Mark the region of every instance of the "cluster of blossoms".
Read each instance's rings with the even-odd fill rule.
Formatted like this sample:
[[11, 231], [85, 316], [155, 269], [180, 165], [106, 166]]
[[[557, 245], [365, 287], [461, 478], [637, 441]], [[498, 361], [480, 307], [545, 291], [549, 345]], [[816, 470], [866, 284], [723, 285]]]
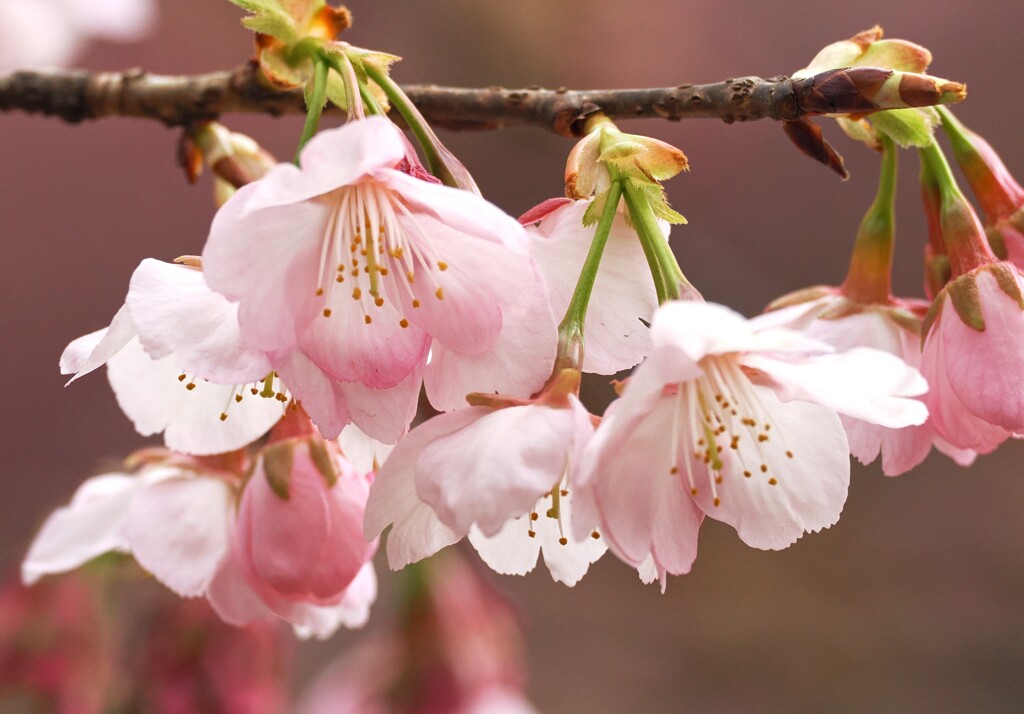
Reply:
[[[315, 637], [364, 622], [377, 587], [370, 561], [385, 530], [388, 564], [400, 569], [465, 538], [498, 573], [526, 574], [542, 555], [553, 579], [573, 586], [609, 550], [648, 582], [690, 572], [704, 516], [727, 522], [752, 547], [778, 550], [837, 521], [848, 494], [851, 455], [894, 476], [920, 463], [933, 446], [965, 465], [1024, 428], [1024, 277], [1014, 259], [1024, 253], [1023, 192], [984, 144], [943, 111], [914, 107], [958, 101], [963, 87], [926, 76], [927, 50], [872, 31], [823, 50], [808, 70], [830, 78], [820, 91], [850, 92], [841, 68], [874, 66], [858, 115], [841, 117], [847, 129], [883, 151], [880, 190], [858, 233], [847, 281], [786, 296], [753, 320], [704, 300], [680, 270], [669, 244], [670, 227], [686, 221], [668, 205], [661, 182], [689, 168], [683, 152], [658, 140], [624, 133], [600, 113], [590, 116], [566, 166], [565, 197], [548, 199], [516, 220], [488, 201], [387, 74], [394, 57], [336, 41], [348, 15], [316, 1], [235, 0], [253, 13], [263, 69], [277, 84], [305, 87], [309, 111], [296, 163], [276, 163], [252, 141], [213, 124], [197, 129], [189, 141], [191, 167], [212, 166], [221, 203], [201, 257], [142, 261], [110, 326], [70, 343], [60, 364], [76, 378], [104, 364], [120, 405], [142, 434], [163, 433], [167, 449], [139, 452], [122, 471], [90, 479], [44, 526], [23, 565], [25, 580], [69, 569], [109, 550], [125, 552], [182, 596], [206, 596], [225, 620], [237, 624], [276, 615]], [[932, 279], [933, 301], [897, 298], [889, 290], [897, 145], [918, 147], [925, 169], [925, 197], [934, 221], [929, 264], [949, 266], [947, 276]], [[940, 122], [950, 132], [1004, 254], [995, 253], [931, 135]], [[579, 397], [582, 374], [610, 375], [636, 367], [602, 417], [590, 413]], [[349, 112], [344, 126], [318, 132], [321, 109], [330, 100]], [[389, 105], [403, 115], [426, 161], [386, 115]], [[422, 390], [436, 414], [414, 426]]]

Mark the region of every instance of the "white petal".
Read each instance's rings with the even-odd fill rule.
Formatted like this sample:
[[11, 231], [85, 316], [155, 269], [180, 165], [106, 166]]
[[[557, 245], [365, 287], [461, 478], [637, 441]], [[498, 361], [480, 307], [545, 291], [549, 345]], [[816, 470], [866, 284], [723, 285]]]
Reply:
[[345, 456], [359, 471], [366, 473], [377, 470], [380, 464], [384, 462], [393, 449], [393, 445], [385, 444], [365, 434], [356, 425], [349, 425], [343, 429], [337, 440]]
[[187, 597], [202, 595], [207, 589], [228, 547], [228, 521], [233, 502], [232, 490], [225, 481], [214, 477], [191, 477], [185, 476], [149, 485], [137, 492], [133, 500], [123, 531], [135, 558], [141, 566], [179, 595]]
[[803, 358], [780, 359], [764, 355], [749, 354], [740, 358], [743, 365], [763, 371], [775, 382], [776, 390], [782, 400], [800, 399], [820, 404], [846, 415], [891, 428], [922, 424], [927, 418], [927, 409], [920, 400], [910, 398], [927, 392], [927, 383], [918, 371], [893, 354], [869, 348], [856, 348], [841, 353]]
[[528, 514], [520, 517], [508, 520], [499, 532], [489, 538], [475, 525], [470, 530], [468, 537], [481, 558], [493, 571], [504, 575], [525, 575], [535, 568], [540, 552], [540, 543], [536, 536], [530, 538], [528, 531], [533, 530]]
[[57, 509], [46, 520], [30, 547], [22, 566], [22, 580], [28, 586], [44, 575], [69, 571], [108, 551], [128, 551], [128, 545], [121, 532], [133, 496], [142, 483], [139, 479], [125, 474], [111, 473], [89, 479], [79, 487], [69, 505]]
[[[838, 520], [847, 496], [850, 467], [846, 437], [838, 416], [830, 409], [802, 401], [780, 402], [771, 389], [754, 385], [766, 423], [771, 423], [770, 437], [764, 442], [745, 436], [738, 441], [738, 450], [724, 449], [722, 480], [712, 489], [706, 467], [702, 478], [694, 474], [698, 493], [694, 498], [707, 515], [733, 525], [746, 544], [763, 549], [782, 549], [792, 544], [806, 532], [815, 532], [832, 525]], [[713, 504], [715, 494], [720, 505]]]
[[238, 307], [208, 287], [200, 270], [146, 258], [133, 273], [126, 303], [143, 345], [150, 356], [159, 359], [174, 354], [179, 368], [192, 374], [221, 383], [245, 383], [263, 378], [272, 370], [264, 353], [250, 349], [243, 343], [238, 324]]
[[135, 337], [136, 333], [126, 306], [122, 306], [115, 315], [109, 327], [90, 333], [75, 340], [66, 347], [60, 359], [61, 374], [74, 374], [67, 384], [71, 383], [101, 366], [116, 354]]
[[[200, 455], [221, 453], [241, 448], [265, 434], [282, 415], [282, 404], [276, 400], [252, 395], [249, 390], [187, 378], [179, 382], [180, 369], [173, 356], [153, 361], [135, 339], [109, 361], [108, 376], [120, 406], [133, 422], [137, 431], [144, 436], [164, 432], [165, 444], [173, 450]], [[186, 389], [189, 383], [195, 384], [194, 390]], [[239, 403], [235, 398], [236, 394], [243, 396]]]

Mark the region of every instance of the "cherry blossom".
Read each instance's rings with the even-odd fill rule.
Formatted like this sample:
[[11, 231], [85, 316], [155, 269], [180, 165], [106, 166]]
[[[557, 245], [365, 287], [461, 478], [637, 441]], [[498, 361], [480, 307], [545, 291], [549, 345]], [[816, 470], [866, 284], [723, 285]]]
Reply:
[[718, 305], [695, 302], [672, 302], [661, 307], [652, 324], [653, 353], [632, 375], [621, 398], [612, 405], [585, 450], [576, 485], [576, 510], [585, 514], [580, 523], [598, 519], [611, 548], [621, 558], [650, 576], [651, 560], [664, 588], [666, 573], [687, 573], [695, 559], [698, 530], [705, 514], [734, 526], [744, 543], [763, 549], [784, 549], [804, 534], [834, 525], [845, 502], [849, 480], [848, 444], [837, 413], [895, 428], [923, 422], [928, 415], [922, 403], [910, 398], [926, 390], [920, 375], [895, 356], [865, 347], [834, 354], [828, 345], [793, 331], [759, 324]]
[[238, 333], [237, 307], [207, 287], [200, 271], [189, 266], [146, 259], [133, 274], [126, 302], [108, 327], [79, 338], [68, 345], [61, 358], [61, 371], [78, 379], [106, 363], [110, 382], [119, 404], [143, 436], [163, 432], [166, 445], [172, 450], [200, 455], [232, 451], [258, 439], [280, 419], [289, 397], [273, 377], [271, 365], [263, 353], [244, 346]]
[[[281, 163], [260, 180], [242, 188], [217, 212], [203, 256], [204, 274], [211, 287], [239, 304], [239, 324], [247, 343], [269, 354], [271, 363], [328, 437], [334, 437], [349, 418], [374, 438], [395, 442], [411, 419], [419, 384], [415, 371], [422, 368], [428, 395], [437, 408], [454, 409], [472, 391], [497, 391], [527, 395], [540, 388], [550, 366], [557, 338], [544, 287], [530, 260], [526, 234], [516, 221], [474, 194], [418, 179], [398, 169], [406, 160], [406, 145], [399, 130], [384, 118], [372, 117], [319, 133], [303, 150], [301, 168]], [[389, 410], [409, 417], [396, 429], [393, 420], [356, 419], [356, 412], [376, 416], [366, 400], [379, 401], [380, 395], [365, 390], [401, 390], [403, 407]], [[357, 385], [362, 394], [342, 385]]]
[[[396, 447], [380, 469], [367, 505], [365, 532], [371, 538], [393, 523], [387, 542], [388, 563], [395, 569], [429, 556], [468, 535], [487, 564], [498, 572], [522, 575], [534, 568], [541, 551], [553, 579], [573, 586], [606, 549], [589, 530], [581, 537], [575, 535], [570, 523], [570, 488], [566, 482], [567, 473], [594, 429], [589, 415], [574, 394], [558, 387], [535, 400], [505, 400], [500, 397], [474, 399], [479, 405], [436, 416], [410, 432]], [[579, 374], [567, 371], [561, 377], [578, 385]]]

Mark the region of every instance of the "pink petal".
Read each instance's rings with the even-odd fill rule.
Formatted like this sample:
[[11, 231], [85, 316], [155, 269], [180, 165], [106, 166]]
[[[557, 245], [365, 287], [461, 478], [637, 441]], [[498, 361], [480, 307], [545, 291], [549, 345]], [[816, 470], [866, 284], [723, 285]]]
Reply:
[[161, 481], [142, 488], [133, 498], [123, 532], [138, 563], [178, 595], [189, 597], [204, 594], [212, 581], [220, 562], [227, 551], [229, 516], [233, 506], [234, 494], [226, 482], [218, 478], [185, 476]]
[[[744, 542], [754, 547], [765, 549], [781, 549], [790, 545], [806, 532], [815, 532], [832, 525], [837, 521], [846, 499], [850, 472], [847, 441], [839, 418], [829, 409], [803, 401], [780, 402], [770, 389], [754, 386], [771, 429], [769, 440], [740, 439], [738, 451], [725, 450], [721, 483], [715, 485], [715, 491], [709, 486], [710, 476], [694, 478], [699, 490], [694, 499], [708, 516], [733, 525]], [[720, 503], [716, 506], [713, 502], [716, 493]]]
[[394, 524], [387, 538], [388, 563], [392, 569], [398, 569], [429, 556], [459, 540], [465, 533], [457, 534], [441, 522], [431, 507], [421, 501], [416, 492], [414, 470], [416, 462], [424, 448], [439, 438], [456, 431], [479, 418], [474, 410], [467, 409], [453, 412], [444, 419], [436, 418], [424, 422], [400, 441], [379, 470], [371, 488], [364, 521], [364, 536], [375, 539], [389, 524]]
[[203, 274], [210, 287], [231, 301], [240, 301], [238, 320], [243, 337], [251, 346], [268, 351], [290, 347], [322, 311], [321, 300], [316, 294], [322, 238], [327, 228], [332, 209], [327, 203], [310, 201], [266, 209], [247, 217], [242, 214], [245, 202], [262, 181], [242, 187], [215, 215], [203, 253]]
[[440, 343], [434, 343], [432, 356], [425, 373], [425, 387], [432, 406], [441, 411], [451, 411], [465, 406], [465, 396], [471, 392], [498, 393], [526, 398], [539, 391], [550, 375], [557, 348], [557, 331], [548, 301], [545, 287], [538, 276], [532, 276], [533, 289], [517, 289], [518, 300], [503, 307], [502, 326], [496, 342], [489, 351], [479, 355], [469, 356], [450, 350]]
[[[349, 293], [335, 290], [327, 303], [332, 312], [329, 317], [318, 316], [302, 336], [299, 343], [301, 349], [329, 375], [341, 381], [359, 381], [369, 387], [380, 389], [393, 387], [407, 377], [417, 364], [424, 361], [430, 344], [429, 336], [414, 324], [401, 328], [402, 314], [389, 303], [377, 308], [368, 294], [361, 300], [353, 300]], [[369, 315], [372, 323], [367, 324], [364, 318]]]
[[[996, 280], [987, 270], [979, 270], [976, 280], [985, 326], [982, 332], [971, 329], [959, 319], [950, 300], [945, 300], [940, 317], [927, 341], [942, 340], [935, 347], [944, 351], [948, 378], [953, 391], [971, 413], [987, 422], [1011, 431], [1024, 430], [1024, 313], [1019, 304], [1000, 289]], [[1018, 289], [1024, 289], [1024, 277], [1015, 272]]]
[[817, 403], [849, 416], [892, 428], [923, 424], [927, 417], [927, 409], [920, 400], [909, 398], [925, 393], [928, 384], [918, 371], [893, 354], [874, 349], [862, 347], [835, 354], [818, 355], [801, 359], [793, 357], [780, 359], [773, 356], [752, 354], [741, 357], [741, 364], [758, 370], [769, 376], [779, 397], [784, 400], [798, 399]]
[[229, 551], [222, 561], [207, 590], [207, 597], [211, 605], [221, 619], [231, 625], [244, 626], [252, 622], [268, 618], [273, 614], [252, 588], [244, 575], [234, 554]]
[[264, 353], [249, 348], [243, 343], [238, 326], [238, 307], [208, 287], [200, 270], [147, 258], [138, 267], [132, 277], [126, 303], [143, 345], [151, 358], [158, 359], [174, 354], [180, 369], [220, 383], [245, 383], [264, 378], [272, 369]]
[[525, 256], [529, 253], [528, 241], [524, 229], [517, 221], [495, 205], [471, 192], [423, 181], [396, 170], [383, 169], [375, 172], [375, 177], [388, 185], [390, 189], [398, 193], [414, 215], [430, 215], [454, 231], [486, 241], [502, 245], [508, 250]]
[[[508, 519], [529, 511], [538, 498], [561, 481], [572, 442], [574, 419], [572, 410], [529, 405], [495, 410], [482, 407], [469, 408], [476, 416], [475, 420], [460, 430], [438, 439], [424, 448], [416, 462], [416, 490], [421, 499], [432, 506], [442, 521], [457, 532], [466, 533], [475, 522], [487, 536], [495, 535]], [[444, 414], [434, 418], [447, 421], [452, 416]]]
[[[582, 467], [584, 488], [591, 490], [601, 516], [601, 535], [617, 555], [636, 568], [652, 554], [660, 568], [676, 574], [687, 573], [697, 555], [697, 536], [703, 516], [672, 471], [672, 455], [669, 446], [673, 427], [674, 398], [665, 396], [639, 418], [628, 413], [629, 404], [621, 400], [612, 405], [586, 448]], [[577, 529], [577, 538], [586, 536]]]
[[[932, 333], [925, 343], [921, 367], [923, 375], [931, 388], [924, 398], [930, 413], [930, 421], [938, 434], [953, 448], [969, 450], [984, 454], [992, 451], [1010, 436], [1010, 432], [978, 417], [968, 410], [950, 383], [950, 374], [946, 362], [946, 354], [942, 339]], [[953, 313], [952, 319], [960, 319]], [[943, 314], [940, 319], [948, 316]]]

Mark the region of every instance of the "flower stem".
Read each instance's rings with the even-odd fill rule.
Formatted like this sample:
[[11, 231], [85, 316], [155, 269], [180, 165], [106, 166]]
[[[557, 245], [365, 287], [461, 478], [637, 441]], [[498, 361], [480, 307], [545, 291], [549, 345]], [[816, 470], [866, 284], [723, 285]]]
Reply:
[[894, 214], [898, 151], [892, 139], [879, 131], [883, 152], [879, 183], [876, 197], [863, 218], [858, 231], [843, 291], [850, 299], [867, 304], [888, 304], [891, 298], [891, 278], [895, 225]]
[[919, 148], [920, 159], [938, 186], [940, 205], [940, 222], [944, 244], [950, 259], [953, 277], [963, 274], [981, 265], [999, 261], [990, 248], [979, 218], [957, 184], [949, 165], [938, 143], [934, 141], [927, 146]]
[[363, 66], [368, 77], [378, 85], [409, 127], [421, 149], [430, 172], [448, 186], [469, 190], [479, 193], [475, 183], [467, 171], [447, 149], [433, 131], [419, 110], [411, 101], [399, 85], [383, 70], [370, 61], [364, 61]]
[[684, 294], [697, 293], [683, 273], [663, 234], [646, 196], [640, 188], [629, 178], [622, 178], [624, 198], [629, 211], [633, 226], [641, 243], [650, 268], [657, 292], [659, 303], [681, 298]]
[[325, 60], [319, 57], [313, 57], [314, 71], [313, 86], [307, 101], [307, 113], [305, 123], [300, 138], [294, 161], [296, 165], [300, 164], [301, 153], [306, 144], [315, 134], [318, 130], [322, 113], [326, 99], [326, 92], [328, 72], [328, 66]]
[[617, 180], [612, 182], [608, 190], [603, 209], [593, 239], [565, 314], [558, 328], [559, 336], [558, 349], [553, 374], [557, 374], [562, 369], [581, 370], [584, 356], [584, 328], [587, 310], [602, 257], [611, 229], [622, 193], [622, 182]]

